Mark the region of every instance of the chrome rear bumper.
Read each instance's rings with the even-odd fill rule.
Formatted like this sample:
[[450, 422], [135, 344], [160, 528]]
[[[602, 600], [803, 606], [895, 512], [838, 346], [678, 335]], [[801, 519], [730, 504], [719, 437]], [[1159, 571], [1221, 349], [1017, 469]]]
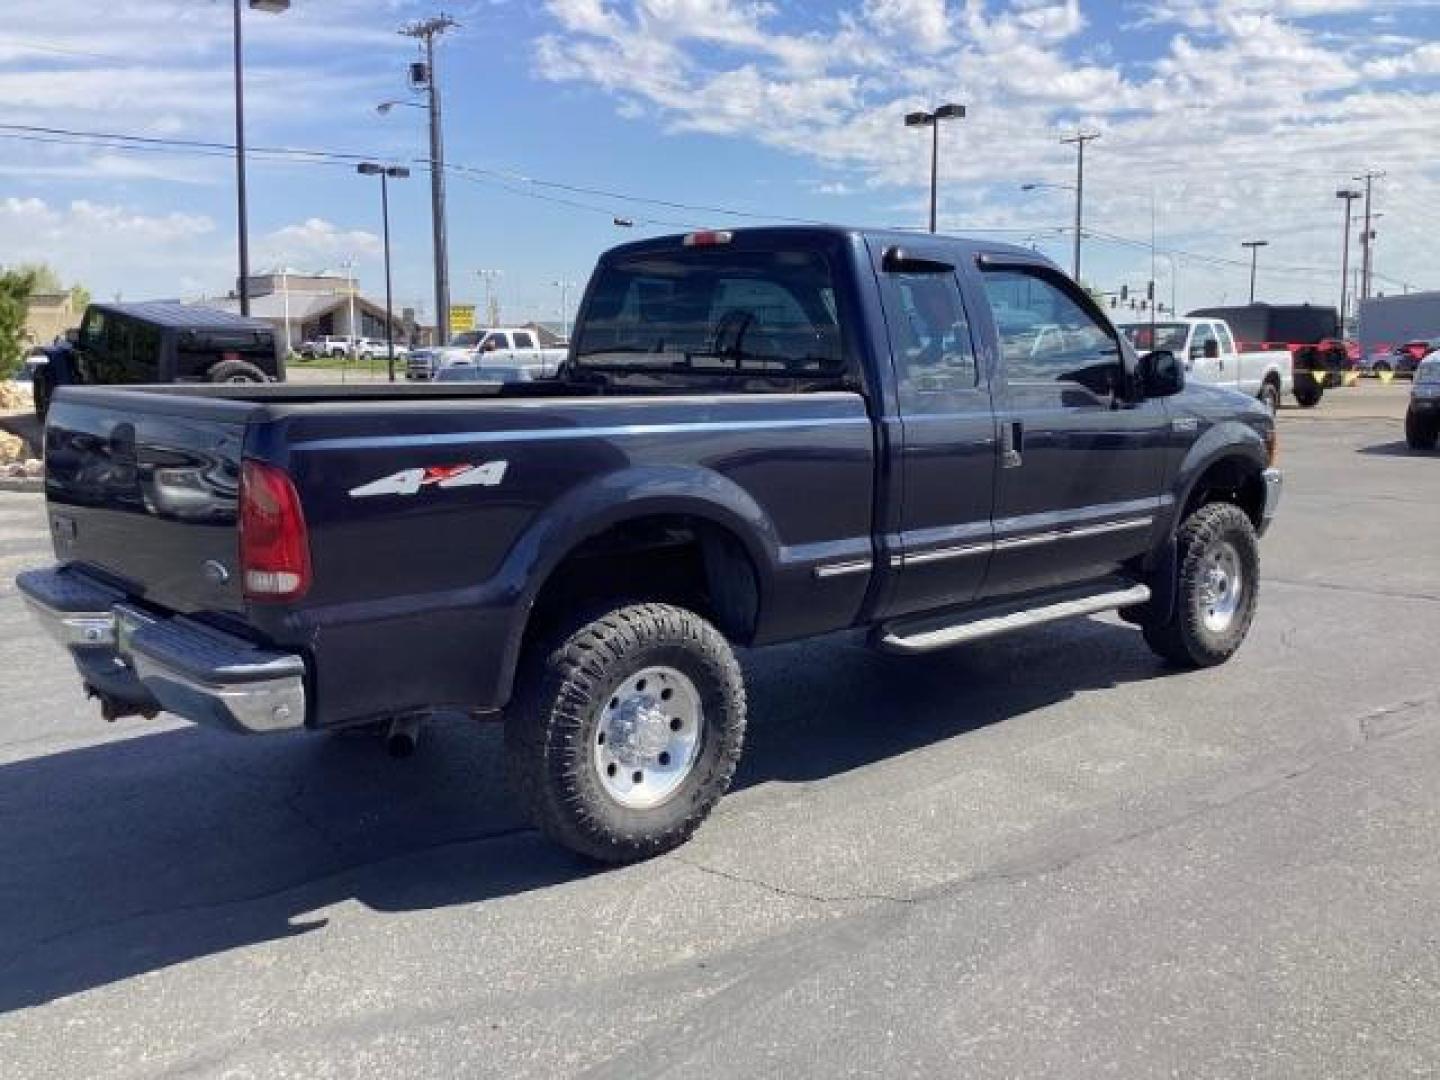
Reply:
[[121, 592], [73, 568], [57, 567], [21, 573], [15, 582], [30, 609], [50, 634], [70, 651], [88, 690], [102, 698], [108, 716], [167, 711], [189, 721], [246, 733], [264, 733], [302, 728], [307, 712], [303, 661], [298, 655], [268, 650], [183, 616], [172, 616], [150, 611], [129, 601]]

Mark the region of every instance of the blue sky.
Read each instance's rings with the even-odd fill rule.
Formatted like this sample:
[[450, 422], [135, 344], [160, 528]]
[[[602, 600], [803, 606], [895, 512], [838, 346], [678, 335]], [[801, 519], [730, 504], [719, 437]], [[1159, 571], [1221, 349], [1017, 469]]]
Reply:
[[[926, 210], [929, 140], [901, 126], [903, 112], [951, 100], [968, 104], [970, 117], [943, 128], [941, 228], [1032, 242], [1068, 266], [1072, 194], [1065, 190], [1019, 191], [1024, 181], [1071, 183], [1074, 156], [1058, 139], [1080, 125], [1102, 134], [1087, 152], [1086, 279], [1104, 288], [1144, 284], [1154, 203], [1162, 296], [1174, 285], [1180, 306], [1245, 299], [1248, 276], [1240, 241], [1264, 237], [1259, 293], [1267, 299], [1336, 300], [1343, 213], [1334, 191], [1358, 172], [1379, 168], [1376, 264], [1380, 288], [1440, 287], [1433, 237], [1440, 191], [1440, 2], [1409, 0], [846, 0], [833, 4], [723, 0], [460, 0], [448, 8], [462, 24], [441, 46], [449, 162], [489, 174], [453, 172], [448, 179], [453, 290], [457, 302], [480, 296], [477, 269], [496, 269], [506, 316], [556, 317], [559, 279], [583, 282], [598, 251], [633, 236], [707, 225], [761, 224], [785, 216], [862, 224], [921, 225]], [[224, 156], [138, 152], [99, 144], [0, 137], [0, 263], [43, 259], [103, 296], [194, 296], [229, 289], [235, 272], [233, 166]], [[9, 0], [0, 39], [0, 124], [225, 142], [232, 136], [229, 4], [220, 0]], [[378, 117], [375, 103], [407, 96], [403, 77], [415, 47], [395, 29], [436, 7], [407, 0], [296, 0], [285, 16], [246, 12], [248, 140], [255, 146], [312, 147], [411, 163], [426, 156], [422, 111], [402, 108]], [[351, 257], [368, 292], [381, 289], [377, 185], [342, 165], [256, 160], [250, 164], [252, 266], [332, 270]], [[397, 297], [430, 308], [428, 181], [419, 170], [392, 190]], [[537, 181], [613, 191], [636, 199], [566, 191]], [[668, 206], [665, 201], [736, 210], [752, 218]], [[613, 215], [634, 219], [635, 229], [617, 230]]]

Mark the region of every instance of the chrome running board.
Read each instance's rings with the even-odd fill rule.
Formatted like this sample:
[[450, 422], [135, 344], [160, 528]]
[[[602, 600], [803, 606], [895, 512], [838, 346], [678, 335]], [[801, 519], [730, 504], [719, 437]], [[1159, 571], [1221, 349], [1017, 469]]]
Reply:
[[1069, 618], [1089, 615], [1147, 602], [1151, 597], [1151, 590], [1147, 585], [1137, 584], [1121, 589], [1076, 596], [1031, 608], [997, 612], [992, 607], [990, 615], [983, 610], [956, 613], [951, 616], [929, 614], [890, 623], [882, 627], [876, 641], [877, 647], [885, 651], [900, 653], [915, 653], [944, 648]]

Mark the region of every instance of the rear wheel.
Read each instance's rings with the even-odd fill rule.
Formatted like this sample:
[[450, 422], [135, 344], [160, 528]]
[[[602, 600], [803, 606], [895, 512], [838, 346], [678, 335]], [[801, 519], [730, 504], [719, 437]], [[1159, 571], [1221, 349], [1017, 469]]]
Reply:
[[713, 626], [692, 612], [667, 604], [622, 606], [571, 628], [530, 658], [504, 728], [510, 778], [538, 826], [551, 839], [587, 857], [606, 862], [629, 862], [660, 854], [686, 841], [730, 785], [743, 742], [746, 708], [742, 675], [729, 644]]
[[1423, 417], [1411, 408], [1406, 414], [1405, 429], [1407, 446], [1415, 450], [1434, 450], [1440, 440], [1440, 418], [1433, 417], [1429, 418]]
[[1310, 371], [1300, 371], [1295, 373], [1294, 397], [1301, 408], [1312, 408], [1318, 405], [1323, 395], [1323, 386], [1321, 382], [1322, 375], [1318, 376]]
[[1269, 413], [1273, 416], [1277, 413], [1280, 405], [1280, 389], [1277, 383], [1271, 379], [1267, 379], [1262, 385], [1258, 397]]
[[1240, 507], [1230, 503], [1211, 503], [1193, 512], [1181, 526], [1177, 536], [1177, 584], [1174, 610], [1167, 622], [1143, 621], [1142, 630], [1147, 644], [1161, 657], [1183, 667], [1210, 667], [1224, 662], [1236, 651], [1248, 633], [1258, 598], [1259, 568], [1258, 542], [1252, 522]]
[[212, 383], [262, 383], [266, 381], [266, 376], [256, 365], [243, 361], [223, 361], [211, 367], [207, 373], [207, 380]]
[[37, 372], [32, 385], [32, 392], [35, 415], [43, 422], [47, 415], [53, 393], [53, 389], [48, 372]]

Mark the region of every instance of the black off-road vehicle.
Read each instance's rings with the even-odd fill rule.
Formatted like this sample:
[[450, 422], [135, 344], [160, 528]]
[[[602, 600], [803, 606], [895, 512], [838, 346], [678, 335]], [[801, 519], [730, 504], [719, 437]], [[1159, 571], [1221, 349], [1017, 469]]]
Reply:
[[36, 367], [34, 393], [36, 414], [44, 418], [56, 387], [64, 385], [121, 385], [188, 382], [259, 383], [284, 380], [284, 367], [275, 329], [265, 322], [199, 306], [171, 302], [97, 303], [87, 307], [80, 329], [66, 345], [48, 349], [49, 361]]

